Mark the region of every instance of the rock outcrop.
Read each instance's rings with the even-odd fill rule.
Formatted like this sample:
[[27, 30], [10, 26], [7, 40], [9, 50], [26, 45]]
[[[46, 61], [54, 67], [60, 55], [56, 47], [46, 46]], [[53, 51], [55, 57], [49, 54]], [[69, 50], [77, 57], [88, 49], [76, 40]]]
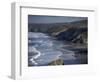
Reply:
[[55, 60], [48, 64], [49, 65], [64, 65], [64, 63], [62, 59], [58, 59], [56, 60]]
[[64, 40], [69, 41], [75, 43], [87, 43], [87, 28], [85, 27], [83, 28], [70, 28], [65, 31], [58, 34], [57, 37], [59, 40]]

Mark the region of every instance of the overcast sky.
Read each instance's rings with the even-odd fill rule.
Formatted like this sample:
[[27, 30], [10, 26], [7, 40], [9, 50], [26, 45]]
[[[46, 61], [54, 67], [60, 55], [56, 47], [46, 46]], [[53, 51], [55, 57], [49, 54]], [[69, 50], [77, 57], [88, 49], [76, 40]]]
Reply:
[[28, 15], [28, 23], [56, 23], [69, 22], [82, 20], [86, 20], [88, 18], [86, 17], [76, 17], [62, 16], [48, 16], [44, 15], [46, 16], [38, 15]]

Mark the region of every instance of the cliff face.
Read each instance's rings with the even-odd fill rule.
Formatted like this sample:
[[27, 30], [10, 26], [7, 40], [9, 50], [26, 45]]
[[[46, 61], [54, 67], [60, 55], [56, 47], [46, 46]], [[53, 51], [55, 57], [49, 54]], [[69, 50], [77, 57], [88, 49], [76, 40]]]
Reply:
[[31, 32], [39, 32], [46, 33], [50, 35], [59, 39], [59, 40], [63, 40], [70, 41], [75, 43], [79, 43], [77, 42], [82, 43], [87, 43], [87, 30], [88, 32], [87, 25], [87, 20], [81, 20], [83, 21], [79, 21], [68, 23], [59, 23], [45, 24], [40, 23], [42, 24], [29, 24], [29, 26], [27, 27], [29, 27], [28, 31]]
[[83, 28], [70, 28], [62, 32], [57, 35], [57, 38], [61, 40], [64, 40], [76, 43], [80, 42], [78, 43], [87, 43], [87, 28], [85, 27]]

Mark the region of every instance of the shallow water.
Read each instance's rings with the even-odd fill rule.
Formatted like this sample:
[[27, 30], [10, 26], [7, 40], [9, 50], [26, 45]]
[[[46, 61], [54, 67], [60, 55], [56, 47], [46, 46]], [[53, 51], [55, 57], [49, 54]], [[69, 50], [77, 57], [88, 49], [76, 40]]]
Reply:
[[[36, 32], [29, 32], [28, 35], [28, 66], [40, 66], [49, 65], [47, 64], [55, 60], [60, 59], [64, 60], [64, 64], [66, 65], [67, 64], [80, 64], [80, 60], [75, 57], [74, 55], [75, 55], [74, 51], [69, 50], [66, 48], [67, 49], [62, 48], [65, 44], [65, 42], [63, 41], [59, 41], [56, 39], [52, 37], [47, 34]], [[68, 47], [70, 46], [69, 44]]]

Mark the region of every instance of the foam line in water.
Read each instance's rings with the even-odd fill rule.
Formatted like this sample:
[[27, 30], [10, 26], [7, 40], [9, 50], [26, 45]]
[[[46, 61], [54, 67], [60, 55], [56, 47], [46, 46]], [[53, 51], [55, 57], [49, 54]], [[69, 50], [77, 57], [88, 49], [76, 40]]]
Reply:
[[70, 51], [66, 49], [62, 49], [62, 47], [64, 44], [64, 43], [55, 39], [53, 39], [49, 36], [47, 34], [35, 32], [29, 32], [28, 35], [28, 44], [31, 44], [29, 45], [28, 46], [28, 60], [29, 64], [33, 66], [36, 65], [44, 65], [49, 63], [55, 60], [60, 59], [67, 60], [71, 59], [75, 59], [76, 58], [72, 55], [74, 55], [73, 51]]

